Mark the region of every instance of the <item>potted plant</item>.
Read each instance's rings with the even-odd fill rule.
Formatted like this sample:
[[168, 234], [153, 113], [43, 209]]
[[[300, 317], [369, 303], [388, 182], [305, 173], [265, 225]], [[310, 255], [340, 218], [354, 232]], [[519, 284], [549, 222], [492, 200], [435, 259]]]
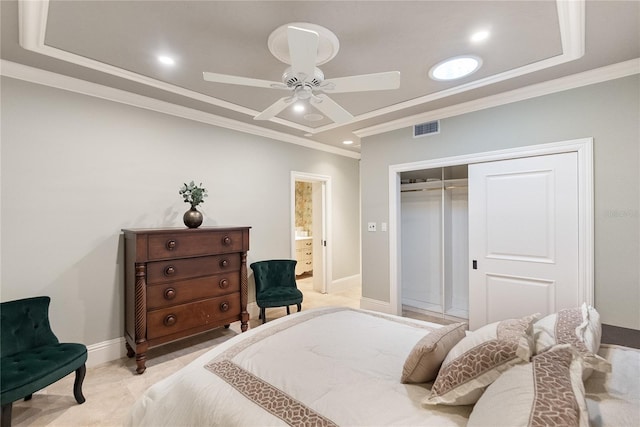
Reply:
[[202, 182], [198, 186], [192, 181], [188, 184], [184, 183], [182, 187], [179, 189], [179, 193], [183, 198], [185, 203], [189, 203], [191, 207], [183, 216], [183, 221], [188, 228], [197, 228], [203, 223], [203, 214], [196, 209], [199, 204], [204, 203], [204, 198], [208, 196], [206, 188], [202, 187]]

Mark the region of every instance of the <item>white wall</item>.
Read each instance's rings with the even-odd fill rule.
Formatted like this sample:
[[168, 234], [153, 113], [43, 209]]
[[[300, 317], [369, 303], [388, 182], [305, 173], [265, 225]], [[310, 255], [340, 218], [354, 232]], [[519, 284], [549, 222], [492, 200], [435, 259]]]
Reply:
[[[604, 323], [640, 330], [640, 179], [640, 76], [628, 77], [453, 117], [442, 120], [440, 134], [412, 139], [412, 129], [408, 128], [364, 138], [361, 151], [361, 175], [362, 223], [365, 227], [368, 221], [385, 222], [389, 217], [388, 184], [389, 165], [405, 163], [588, 137], [594, 137], [595, 233], [595, 303]], [[363, 298], [389, 303], [389, 242], [387, 233], [365, 233], [362, 237]]]
[[263, 259], [290, 256], [290, 174], [292, 170], [330, 176], [333, 183], [333, 280], [359, 274], [359, 160], [242, 133], [117, 103], [4, 77], [1, 81], [1, 190], [1, 301], [39, 295], [52, 296], [51, 322], [60, 340], [79, 341], [89, 345], [123, 337], [123, 244], [120, 229], [125, 228], [183, 226], [182, 215], [189, 207], [177, 192], [181, 184], [190, 180], [201, 181], [210, 194], [200, 209], [205, 215], [204, 225], [251, 225], [248, 263]]

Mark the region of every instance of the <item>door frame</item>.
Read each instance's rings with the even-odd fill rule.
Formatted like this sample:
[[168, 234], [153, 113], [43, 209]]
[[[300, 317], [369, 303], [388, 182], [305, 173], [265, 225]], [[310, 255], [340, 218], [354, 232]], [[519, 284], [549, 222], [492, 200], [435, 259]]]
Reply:
[[402, 316], [401, 279], [401, 232], [400, 173], [410, 171], [493, 161], [571, 152], [577, 152], [578, 160], [578, 289], [580, 299], [590, 305], [594, 305], [594, 191], [593, 168], [593, 137], [571, 140], [471, 154], [399, 164], [389, 166], [389, 253], [390, 313]]
[[318, 183], [322, 184], [323, 207], [322, 212], [323, 223], [321, 241], [320, 245], [315, 244], [317, 239], [313, 238], [313, 253], [320, 252], [322, 261], [322, 282], [319, 291], [322, 293], [328, 293], [330, 289], [329, 285], [332, 281], [331, 272], [331, 245], [327, 236], [331, 235], [331, 177], [327, 176], [296, 171], [291, 171], [291, 188], [290, 201], [291, 205], [290, 218], [290, 237], [291, 259], [296, 259], [295, 220], [295, 185], [296, 181]]

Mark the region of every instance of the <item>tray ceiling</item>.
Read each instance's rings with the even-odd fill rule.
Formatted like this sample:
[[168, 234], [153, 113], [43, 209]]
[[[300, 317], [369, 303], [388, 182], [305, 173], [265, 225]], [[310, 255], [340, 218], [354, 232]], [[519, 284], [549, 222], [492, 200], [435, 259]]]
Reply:
[[[47, 1], [2, 1], [2, 59], [123, 90], [224, 119], [221, 123], [236, 123], [256, 133], [263, 128], [268, 135], [284, 135], [355, 152], [359, 151], [359, 135], [371, 134], [371, 129], [385, 129], [384, 124], [428, 112], [639, 57], [638, 2], [592, 1], [304, 1]], [[252, 117], [286, 94], [280, 90], [204, 82], [201, 72], [205, 71], [279, 82], [287, 65], [272, 56], [266, 41], [274, 29], [291, 22], [308, 22], [326, 27], [339, 38], [339, 51], [333, 59], [319, 66], [327, 78], [393, 71], [401, 72], [401, 87], [395, 90], [330, 94], [332, 98], [355, 117], [350, 122], [338, 125], [325, 117], [311, 121], [306, 114], [322, 114], [309, 105], [303, 115], [287, 109], [268, 122], [256, 121]], [[470, 76], [450, 83], [429, 79], [429, 68], [447, 58], [470, 54], [482, 57], [482, 67]], [[478, 30], [489, 30], [490, 38], [477, 44], [470, 41], [470, 36]], [[163, 66], [156, 57], [167, 54], [176, 60], [174, 66]], [[353, 146], [342, 146], [342, 140], [355, 140]]]

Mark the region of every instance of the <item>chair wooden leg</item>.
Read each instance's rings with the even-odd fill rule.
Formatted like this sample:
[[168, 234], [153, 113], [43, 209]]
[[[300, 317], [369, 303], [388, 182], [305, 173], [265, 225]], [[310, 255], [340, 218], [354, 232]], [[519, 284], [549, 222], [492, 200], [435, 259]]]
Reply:
[[291, 314], [290, 313], [290, 307], [287, 305], [286, 307], [287, 315]]
[[264, 324], [266, 321], [266, 310], [265, 308], [261, 308], [261, 313], [262, 323]]
[[12, 407], [12, 403], [9, 403], [1, 406], [1, 427], [11, 427]]
[[85, 398], [82, 392], [82, 385], [85, 377], [86, 371], [86, 365], [84, 364], [75, 371], [76, 375], [75, 374], [74, 388], [73, 390], [76, 401], [80, 404], [85, 403]]
[[300, 312], [301, 310], [301, 303], [298, 303], [297, 306], [297, 311]]

